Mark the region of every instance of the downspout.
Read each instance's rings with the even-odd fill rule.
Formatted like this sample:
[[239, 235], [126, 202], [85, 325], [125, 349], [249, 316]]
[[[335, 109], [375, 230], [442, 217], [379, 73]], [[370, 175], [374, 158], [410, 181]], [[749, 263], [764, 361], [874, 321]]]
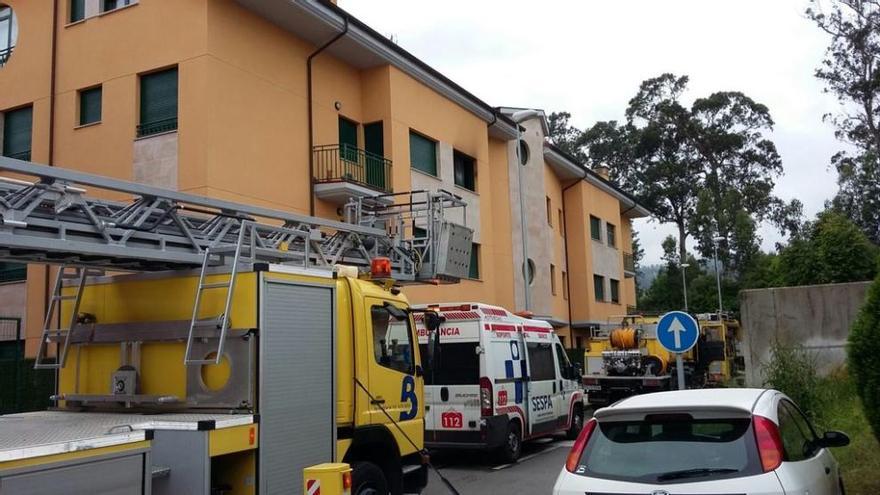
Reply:
[[312, 73], [312, 60], [318, 55], [348, 33], [349, 27], [349, 20], [347, 16], [344, 19], [344, 29], [322, 45], [309, 55], [307, 59], [307, 89], [308, 123], [308, 137], [309, 175], [308, 180], [310, 185], [309, 198], [309, 214], [315, 216], [314, 181], [314, 154], [313, 149], [314, 145], [313, 138], [314, 131], [313, 126], [313, 96]]
[[[54, 0], [53, 5], [51, 47], [50, 78], [49, 101], [48, 158], [47, 156], [47, 166], [54, 166], [54, 146], [55, 148], [54, 135], [56, 94], [56, 74], [57, 52], [58, 12], [58, 0]], [[48, 314], [49, 306], [49, 299], [53, 296], [50, 292], [50, 277], [51, 267], [47, 265], [44, 270], [44, 305], [43, 314]], [[57, 396], [59, 391], [59, 369], [55, 369], [55, 391], [54, 395]], [[60, 344], [56, 344], [56, 360], [60, 355]], [[60, 304], [56, 317], [60, 319]], [[58, 406], [57, 399], [54, 404]]]
[[[586, 171], [583, 177], [574, 181], [569, 185], [563, 188], [561, 192], [562, 201], [563, 227], [565, 232], [564, 245], [564, 251], [565, 265], [568, 275], [566, 278], [566, 291], [568, 295], [567, 303], [569, 327], [569, 334], [573, 342], [574, 341], [572, 310], [572, 293], [570, 288], [571, 274], [569, 262], [569, 252], [568, 248], [569, 240], [569, 230], [567, 225], [565, 193], [569, 189], [578, 184], [587, 177]], [[575, 348], [572, 341], [571, 348]]]

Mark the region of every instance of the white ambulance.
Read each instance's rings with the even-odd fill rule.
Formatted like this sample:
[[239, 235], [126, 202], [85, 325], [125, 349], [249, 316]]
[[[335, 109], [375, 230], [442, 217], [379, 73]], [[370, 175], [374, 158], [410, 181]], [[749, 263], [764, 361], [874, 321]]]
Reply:
[[584, 423], [583, 395], [576, 370], [570, 363], [552, 326], [543, 321], [519, 317], [502, 308], [478, 303], [444, 303], [416, 306], [420, 309], [435, 308], [443, 318], [438, 337], [429, 334], [424, 326], [424, 313], [414, 313], [422, 356], [427, 356], [429, 343], [434, 349], [432, 362], [424, 363], [425, 397], [426, 446], [435, 449], [473, 448], [496, 451], [505, 462], [514, 462], [521, 453], [522, 441], [557, 434], [566, 434], [571, 438], [575, 438]]

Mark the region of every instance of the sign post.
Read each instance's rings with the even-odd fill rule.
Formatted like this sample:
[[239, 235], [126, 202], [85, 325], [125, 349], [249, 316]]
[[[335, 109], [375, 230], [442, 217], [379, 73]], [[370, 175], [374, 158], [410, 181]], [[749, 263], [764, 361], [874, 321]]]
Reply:
[[695, 319], [686, 312], [678, 311], [672, 311], [663, 315], [660, 319], [657, 326], [657, 338], [662, 347], [676, 355], [676, 365], [678, 389], [683, 390], [685, 385], [682, 354], [690, 350], [697, 342], [699, 335], [699, 328]]

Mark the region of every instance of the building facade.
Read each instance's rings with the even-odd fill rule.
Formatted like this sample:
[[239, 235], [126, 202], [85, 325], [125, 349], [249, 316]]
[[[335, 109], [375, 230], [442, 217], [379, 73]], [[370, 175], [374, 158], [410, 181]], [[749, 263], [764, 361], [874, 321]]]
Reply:
[[[475, 230], [471, 277], [454, 286], [407, 288], [415, 302], [459, 300], [483, 301], [517, 310], [529, 309], [564, 330], [616, 312], [589, 298], [567, 297], [568, 286], [589, 291], [592, 269], [621, 282], [619, 305], [634, 304], [623, 275], [612, 271], [610, 253], [597, 261], [590, 242], [566, 249], [569, 227], [591, 211], [617, 226], [619, 247], [629, 246], [628, 219], [610, 184], [572, 161], [547, 159], [546, 128], [537, 133], [541, 120], [516, 125], [502, 109], [493, 108], [330, 2], [315, 0], [189, 0], [169, 3], [128, 0], [60, 0], [56, 2], [0, 0], [0, 148], [5, 156], [244, 203], [337, 219], [348, 197], [421, 189], [446, 189], [463, 197], [469, 204], [462, 221]], [[24, 299], [28, 354], [34, 354], [43, 321], [53, 270], [30, 265], [24, 284], [6, 276], [4, 290]], [[512, 194], [519, 189], [516, 146], [519, 129], [530, 151], [526, 235], [534, 264], [533, 307], [526, 307], [522, 283], [522, 222]], [[541, 234], [535, 213], [534, 197], [553, 205], [554, 237]], [[576, 213], [557, 220], [570, 204]], [[571, 274], [568, 263], [585, 273]]]

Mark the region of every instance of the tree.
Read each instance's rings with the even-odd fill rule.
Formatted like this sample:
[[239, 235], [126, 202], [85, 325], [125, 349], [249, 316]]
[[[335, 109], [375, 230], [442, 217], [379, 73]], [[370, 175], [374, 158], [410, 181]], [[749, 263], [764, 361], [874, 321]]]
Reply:
[[851, 329], [848, 340], [848, 365], [854, 377], [858, 394], [860, 398], [867, 418], [876, 438], [880, 441], [880, 276], [878, 276], [869, 288], [866, 301]]
[[871, 280], [877, 272], [878, 249], [854, 223], [839, 212], [832, 210], [827, 210], [817, 215], [816, 221], [805, 224], [800, 234], [792, 237], [788, 245], [780, 251], [778, 268], [780, 281], [787, 285], [804, 285], [828, 283], [838, 283]]
[[880, 2], [873, 0], [835, 0], [829, 13], [824, 12], [818, 0], [810, 0], [811, 5], [805, 12], [831, 39], [821, 66], [815, 71], [815, 76], [825, 83], [825, 92], [836, 96], [841, 105], [840, 113], [824, 117], [836, 127], [836, 136], [853, 147], [854, 151], [840, 151], [832, 157], [832, 164], [837, 169], [839, 190], [832, 204], [855, 222], [874, 243], [880, 244]]
[[660, 221], [677, 225], [679, 258], [686, 259], [687, 237], [696, 237], [700, 253], [705, 257], [713, 256], [715, 236], [725, 239], [718, 246], [723, 265], [739, 271], [758, 250], [757, 223], [764, 220], [777, 221], [787, 227], [801, 211], [797, 201], [787, 205], [771, 194], [775, 179], [782, 171], [780, 158], [773, 143], [765, 136], [774, 127], [768, 108], [739, 92], [718, 92], [696, 100], [689, 108], [681, 101], [689, 80], [687, 76], [665, 74], [643, 82], [626, 109], [627, 124], [621, 125], [614, 121], [600, 122], [584, 133], [581, 148], [587, 148], [591, 165], [608, 164], [613, 168], [612, 177], [623, 187], [633, 191]]
[[553, 112], [547, 117], [548, 122], [549, 136], [554, 144], [578, 160], [579, 163], [587, 163], [587, 157], [585, 153], [581, 148], [583, 132], [569, 123], [571, 116], [570, 112]]

